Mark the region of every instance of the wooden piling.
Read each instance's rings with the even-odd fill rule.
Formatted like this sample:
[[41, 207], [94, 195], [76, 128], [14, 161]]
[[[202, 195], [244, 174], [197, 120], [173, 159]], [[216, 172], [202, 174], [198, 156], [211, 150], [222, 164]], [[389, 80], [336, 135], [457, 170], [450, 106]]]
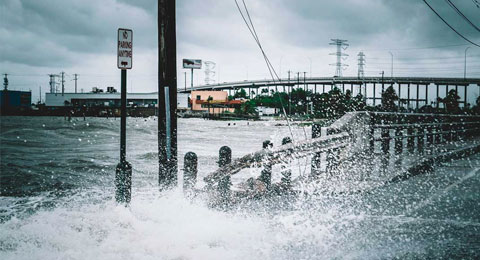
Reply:
[[197, 177], [198, 169], [198, 159], [197, 155], [193, 152], [189, 152], [185, 154], [184, 159], [184, 182], [183, 186], [184, 190], [190, 190], [195, 186]]

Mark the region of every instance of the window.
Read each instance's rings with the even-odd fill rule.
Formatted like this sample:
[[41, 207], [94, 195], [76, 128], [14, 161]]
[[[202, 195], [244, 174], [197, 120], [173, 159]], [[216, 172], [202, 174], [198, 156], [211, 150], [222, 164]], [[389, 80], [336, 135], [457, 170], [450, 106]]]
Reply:
[[196, 98], [196, 100], [201, 100], [201, 95], [197, 95]]

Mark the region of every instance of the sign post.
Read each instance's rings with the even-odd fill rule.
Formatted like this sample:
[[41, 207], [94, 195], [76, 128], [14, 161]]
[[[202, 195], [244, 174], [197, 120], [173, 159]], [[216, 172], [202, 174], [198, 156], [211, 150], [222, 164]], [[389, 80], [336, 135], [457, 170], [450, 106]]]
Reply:
[[193, 91], [193, 73], [194, 69], [201, 69], [202, 65], [202, 60], [200, 59], [183, 59], [183, 68], [186, 69], [191, 69], [191, 91]]
[[126, 161], [126, 118], [127, 110], [126, 106], [127, 102], [127, 69], [132, 69], [132, 44], [133, 32], [129, 29], [118, 29], [117, 58], [117, 66], [121, 71], [121, 111], [120, 134], [120, 161], [116, 168], [115, 183], [116, 188], [115, 197], [117, 202], [122, 203], [129, 203], [131, 199], [131, 188], [132, 168], [131, 164]]

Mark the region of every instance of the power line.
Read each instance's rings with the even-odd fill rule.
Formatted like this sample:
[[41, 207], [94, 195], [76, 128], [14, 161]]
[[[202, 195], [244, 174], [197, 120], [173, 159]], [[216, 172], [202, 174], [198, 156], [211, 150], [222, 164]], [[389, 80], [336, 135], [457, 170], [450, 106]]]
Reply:
[[446, 25], [461, 37], [465, 40], [478, 47], [480, 47], [480, 45], [477, 44], [473, 42], [464, 36], [455, 29], [444, 19], [434, 10], [432, 6], [430, 6], [426, 0], [423, 0], [426, 5], [443, 21]]
[[[272, 79], [275, 83], [275, 80], [274, 73], [278, 80], [280, 80], [280, 79], [268, 58], [261, 44], [257, 33], [256, 32], [254, 25], [249, 14], [249, 13], [248, 9], [244, 0], [242, 0], [245, 11], [248, 17], [249, 24], [238, 3], [237, 0], [234, 0], [236, 4], [238, 10], [241, 16], [250, 32], [257, 44], [261, 51]], [[282, 110], [286, 120], [290, 133], [292, 140], [294, 139], [292, 130], [285, 109], [283, 102], [280, 96], [279, 97], [280, 103], [282, 107]], [[276, 91], [278, 92], [277, 88]], [[251, 24], [251, 29], [250, 27]]]
[[479, 28], [474, 24], [459, 10], [450, 0], [446, 0], [446, 1], [453, 10], [454, 8], [454, 11], [458, 14], [473, 27], [478, 31], [480, 32], [480, 28]]

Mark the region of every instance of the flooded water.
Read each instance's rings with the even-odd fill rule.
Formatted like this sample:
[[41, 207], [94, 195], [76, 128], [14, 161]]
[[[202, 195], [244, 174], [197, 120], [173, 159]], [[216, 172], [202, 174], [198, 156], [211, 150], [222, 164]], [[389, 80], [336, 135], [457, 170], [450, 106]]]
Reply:
[[[119, 159], [119, 120], [102, 118], [73, 119], [70, 123], [62, 118], [36, 117], [1, 117], [0, 138], [0, 259], [425, 259], [480, 259], [480, 154], [438, 166], [432, 173], [418, 176], [365, 193], [333, 196], [321, 195], [303, 197], [294, 202], [273, 205], [263, 201], [241, 208], [223, 211], [209, 207], [207, 202], [200, 197], [193, 199], [185, 198], [179, 189], [161, 193], [157, 189], [157, 135], [155, 118], [129, 118], [127, 122], [127, 160], [133, 165], [133, 193], [130, 207], [117, 206], [113, 199], [113, 180], [115, 167]], [[216, 168], [218, 149], [224, 145], [231, 146], [234, 158], [259, 149], [263, 141], [269, 139], [277, 146], [282, 138], [290, 135], [289, 130], [281, 121], [237, 122], [207, 121], [199, 119], [179, 119], [179, 154], [181, 170], [183, 155], [190, 150], [198, 154], [199, 160], [199, 188], [203, 185], [200, 179]], [[292, 128], [294, 137], [299, 140], [311, 135], [310, 128], [296, 125]]]

